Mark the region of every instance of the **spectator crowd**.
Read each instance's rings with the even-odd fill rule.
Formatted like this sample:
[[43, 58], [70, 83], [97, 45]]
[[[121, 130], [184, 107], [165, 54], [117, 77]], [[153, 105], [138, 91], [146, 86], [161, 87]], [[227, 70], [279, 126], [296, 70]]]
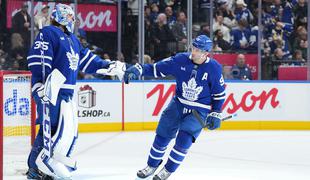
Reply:
[[[251, 68], [247, 66], [247, 62], [243, 54], [252, 53], [258, 54], [259, 11], [258, 6], [258, 0], [214, 0], [212, 4], [213, 15], [210, 19], [211, 3], [210, 0], [193, 0], [193, 27], [192, 25], [193, 38], [200, 34], [204, 34], [213, 37], [214, 42], [213, 53], [238, 53], [235, 66], [225, 67], [226, 78], [231, 79], [252, 79]], [[262, 27], [261, 48], [262, 58], [262, 79], [277, 79], [277, 68], [280, 66], [304, 66], [307, 62], [307, 50], [308, 46], [307, 37], [307, 2], [304, 0], [262, 0], [262, 14], [261, 21]], [[188, 50], [187, 43], [187, 0], [146, 0], [144, 9], [145, 31], [145, 52], [148, 62], [155, 62], [175, 53]], [[3, 5], [0, 11], [0, 28], [1, 32], [0, 39], [0, 69], [11, 70], [27, 70], [27, 52], [30, 46], [30, 32], [31, 18], [29, 14], [29, 7], [30, 3], [28, 0], [12, 18], [12, 26], [11, 30], [7, 29], [3, 19], [5, 16]], [[137, 62], [138, 45], [138, 0], [123, 1], [122, 8], [122, 53], [118, 53], [111, 54], [109, 50], [95, 45], [95, 41], [86, 37], [92, 32], [85, 32], [83, 29], [77, 28], [77, 33], [82, 45], [91, 49], [91, 50], [104, 58], [110, 59], [117, 59], [125, 62], [129, 65]], [[34, 18], [34, 22], [35, 26], [34, 31], [36, 36], [40, 29], [49, 24], [49, 14], [51, 11], [47, 5], [44, 5]], [[100, 0], [93, 0], [86, 3], [98, 3]], [[114, 3], [117, 1], [106, 1], [105, 2]], [[79, 27], [79, 20], [77, 20], [77, 27]], [[244, 67], [248, 72], [244, 72]], [[243, 70], [239, 71], [242, 66]]]

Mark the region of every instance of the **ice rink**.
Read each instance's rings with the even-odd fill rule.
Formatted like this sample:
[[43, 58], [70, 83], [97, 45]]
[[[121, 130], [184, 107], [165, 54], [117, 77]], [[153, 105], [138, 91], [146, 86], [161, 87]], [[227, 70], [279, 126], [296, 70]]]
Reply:
[[[188, 155], [176, 173], [173, 174], [169, 180], [264, 180], [310, 180], [310, 131], [204, 131], [197, 141], [192, 147]], [[154, 132], [150, 131], [143, 132], [120, 132], [104, 133], [80, 134], [76, 149], [75, 155], [78, 161], [78, 169], [74, 174], [73, 179], [80, 180], [135, 180], [137, 170], [145, 166], [150, 147], [154, 137]], [[4, 176], [5, 180], [10, 179], [14, 180], [21, 179], [25, 179], [25, 176], [17, 175]]]

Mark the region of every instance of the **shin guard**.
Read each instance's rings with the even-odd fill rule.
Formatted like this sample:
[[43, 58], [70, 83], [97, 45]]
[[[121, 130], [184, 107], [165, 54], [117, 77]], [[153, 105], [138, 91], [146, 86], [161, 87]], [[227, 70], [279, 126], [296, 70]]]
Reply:
[[176, 143], [172, 150], [171, 151], [167, 162], [165, 166], [166, 170], [169, 172], [173, 172], [177, 169], [184, 159], [187, 153], [189, 148], [191, 147], [193, 138], [192, 136], [184, 131], [180, 131], [177, 136], [176, 139]]

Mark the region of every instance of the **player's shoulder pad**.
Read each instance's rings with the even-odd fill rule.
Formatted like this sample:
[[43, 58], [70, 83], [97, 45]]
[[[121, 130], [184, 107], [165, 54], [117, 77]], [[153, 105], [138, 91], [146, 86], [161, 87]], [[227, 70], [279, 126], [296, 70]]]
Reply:
[[215, 69], [213, 70], [220, 71], [221, 73], [222, 69], [222, 65], [216, 60], [212, 58], [209, 59], [211, 60], [207, 63], [209, 64], [213, 67], [210, 69]]
[[181, 57], [184, 58], [190, 58], [188, 57], [192, 54], [189, 52], [179, 52], [181, 53], [177, 53], [175, 56]]
[[47, 26], [45, 26], [39, 31], [42, 32], [47, 32], [52, 31], [56, 31], [56, 29], [54, 28], [57, 28], [51, 25]]
[[58, 29], [56, 29], [57, 27], [50, 25], [48, 26], [43, 27], [40, 31], [41, 34], [42, 32], [44, 36], [48, 36], [51, 38], [55, 37], [53, 35], [60, 33], [58, 31]]
[[182, 53], [177, 53], [174, 57], [175, 62], [181, 64], [188, 62], [188, 61], [190, 58], [190, 53], [188, 52], [180, 52]]

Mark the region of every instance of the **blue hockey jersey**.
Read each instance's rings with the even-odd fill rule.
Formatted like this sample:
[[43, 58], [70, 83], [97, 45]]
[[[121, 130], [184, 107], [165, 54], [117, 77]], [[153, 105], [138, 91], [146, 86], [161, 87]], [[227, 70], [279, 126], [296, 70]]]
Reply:
[[191, 109], [195, 109], [204, 112], [217, 111], [221, 111], [222, 106], [225, 99], [225, 93], [224, 80], [222, 74], [222, 67], [216, 60], [209, 58], [203, 64], [199, 65], [193, 63], [191, 59], [191, 53], [179, 53], [174, 56], [164, 59], [154, 64], [147, 64], [143, 65], [143, 70], [142, 75], [146, 76], [159, 77], [163, 77], [167, 75], [173, 75], [176, 79], [176, 96], [180, 103], [182, 103], [186, 108]]
[[45, 75], [45, 79], [54, 69], [58, 69], [66, 78], [66, 80], [63, 86], [60, 91], [60, 94], [64, 95], [73, 96], [74, 87], [78, 75], [78, 71], [80, 70], [85, 73], [95, 73], [97, 69], [105, 68], [109, 66], [109, 61], [102, 60], [102, 59], [95, 55], [88, 49], [83, 47], [75, 35], [71, 33], [68, 34], [63, 32], [62, 30], [55, 26], [51, 25], [52, 26], [47, 26], [42, 29], [36, 38], [34, 44], [29, 52], [27, 59], [29, 68], [32, 73], [32, 89], [33, 91], [42, 85], [43, 80], [42, 73], [42, 65], [44, 61]]
[[[242, 29], [238, 28], [233, 28], [231, 31], [231, 41], [232, 49], [235, 50], [239, 50], [241, 49], [246, 50], [248, 47], [250, 41], [251, 31], [247, 28]], [[245, 48], [244, 46], [242, 49], [241, 44], [244, 44]]]

